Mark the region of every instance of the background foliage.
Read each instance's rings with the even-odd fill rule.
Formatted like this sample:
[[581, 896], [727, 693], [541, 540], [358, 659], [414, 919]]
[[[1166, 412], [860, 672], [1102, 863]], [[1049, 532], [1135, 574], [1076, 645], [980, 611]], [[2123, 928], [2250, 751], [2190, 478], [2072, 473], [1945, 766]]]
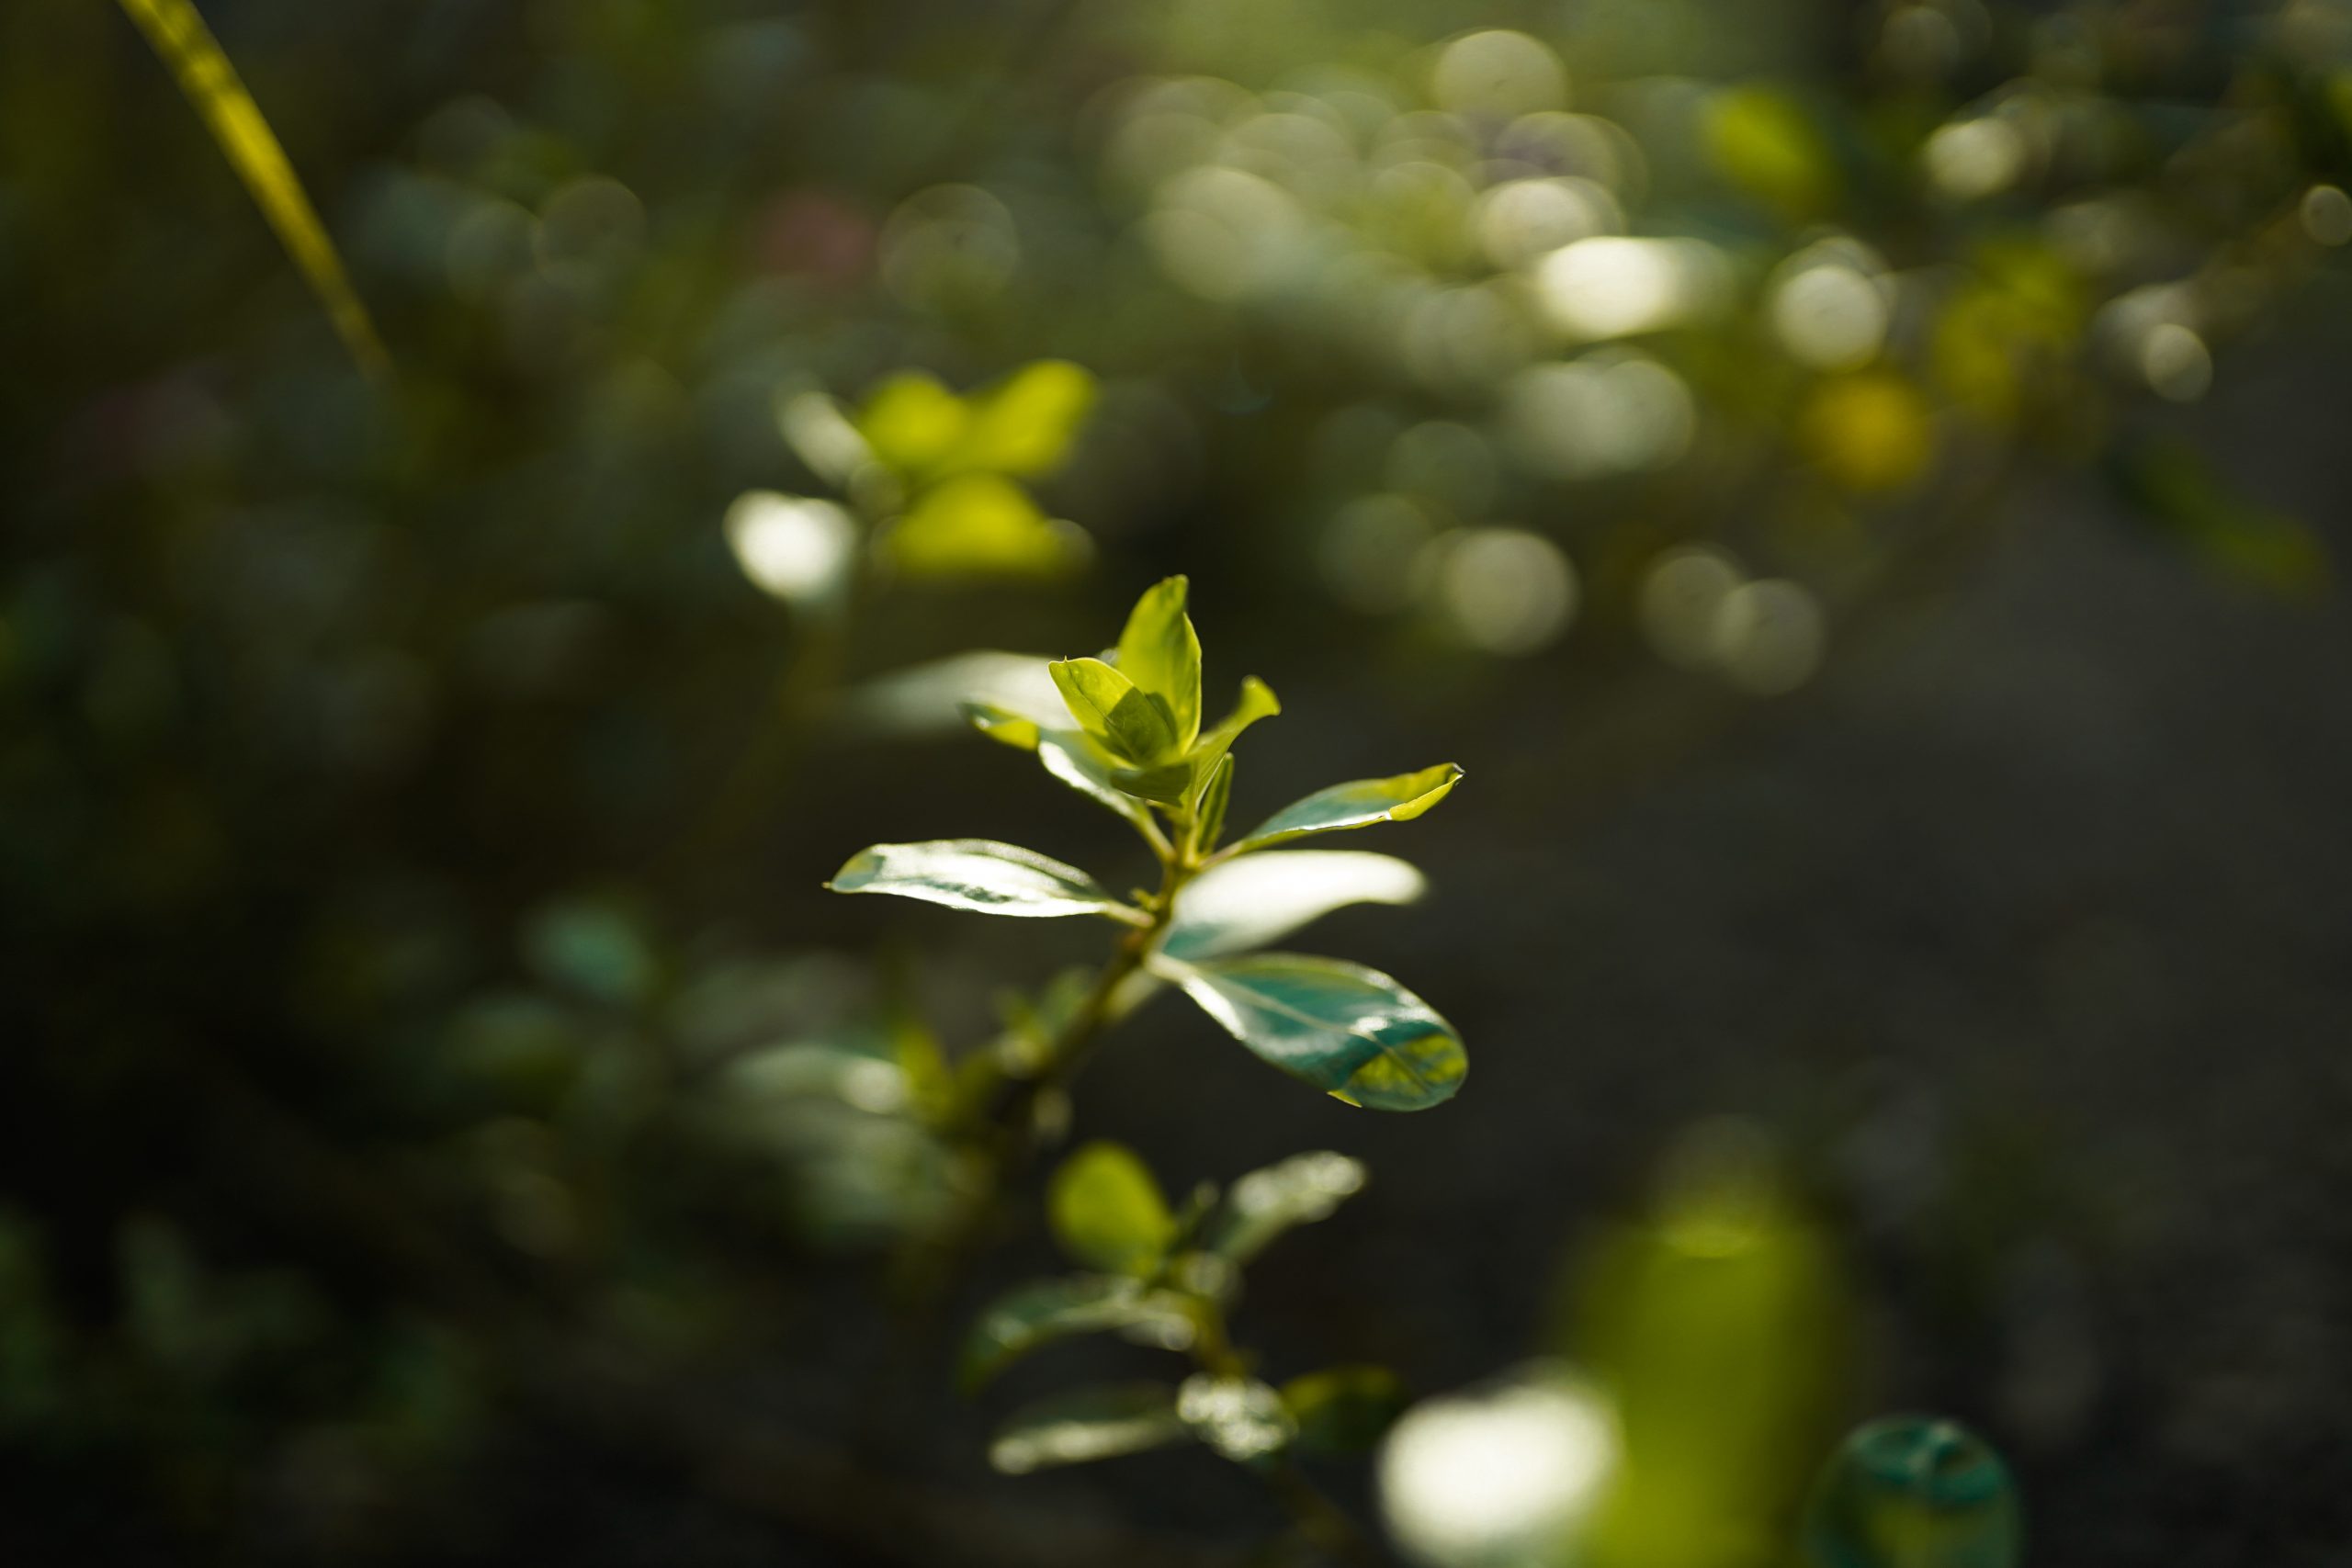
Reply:
[[[1430, 902], [1335, 916], [1332, 940], [1411, 978], [1477, 1047], [1457, 1101], [1398, 1128], [1285, 1084], [1165, 1001], [1091, 1067], [1073, 1134], [1132, 1144], [1174, 1195], [1317, 1146], [1363, 1159], [1370, 1187], [1254, 1268], [1245, 1312], [1271, 1378], [1378, 1361], [1426, 1396], [1556, 1355], [1648, 1414], [1623, 1436], [1662, 1490], [1607, 1517], [1646, 1561], [1744, 1562], [1850, 1420], [1886, 1408], [1951, 1410], [2011, 1455], [2050, 1561], [2312, 1562], [2344, 1531], [2346, 1236], [2339, 1210], [2346, 626], [2336, 598], [2352, 15], [2337, 3], [1597, 0], [1457, 14], [1416, 3], [217, 3], [203, 9], [315, 201], [393, 365], [367, 377], [138, 29], [111, 6], [19, 0], [0, 27], [0, 1554], [13, 1560], [1193, 1562], [1274, 1534], [1273, 1506], [1204, 1452], [1004, 1481], [983, 1460], [1006, 1409], [1142, 1352], [1069, 1346], [975, 1407], [948, 1399], [954, 1324], [1048, 1258], [1039, 1190], [1006, 1209], [1002, 1247], [922, 1322], [906, 1259], [958, 1189], [922, 1109], [981, 1045], [1035, 1035], [1082, 942], [820, 893], [858, 843], [984, 832], [1106, 869], [1132, 849], [999, 749], [936, 743], [1018, 666], [934, 663], [975, 649], [1083, 655], [1148, 582], [1192, 574], [1217, 705], [1247, 669], [1275, 681], [1290, 711], [1253, 743], [1249, 816], [1322, 784], [1458, 756], [1476, 789], [1414, 829]], [[1754, 1294], [1690, 1282], [1731, 1206]], [[1783, 1368], [1726, 1409], [1717, 1366]], [[1716, 1532], [1664, 1548], [1644, 1518], [1717, 1519]], [[1365, 1465], [1321, 1479], [1370, 1517]]]

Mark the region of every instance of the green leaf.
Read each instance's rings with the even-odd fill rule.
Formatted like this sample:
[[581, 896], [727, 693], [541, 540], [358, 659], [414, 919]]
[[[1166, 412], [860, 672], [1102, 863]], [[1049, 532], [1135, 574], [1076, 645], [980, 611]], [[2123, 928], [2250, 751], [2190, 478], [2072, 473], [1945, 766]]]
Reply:
[[1056, 1171], [1047, 1193], [1048, 1217], [1057, 1239], [1075, 1262], [1109, 1272], [1146, 1276], [1158, 1266], [1174, 1233], [1174, 1221], [1158, 1183], [1141, 1159], [1126, 1147], [1104, 1140], [1080, 1145]]
[[1111, 773], [1112, 784], [1125, 793], [1173, 807], [1182, 805], [1190, 795], [1194, 773], [1193, 765], [1187, 760], [1148, 769], [1119, 769]]
[[1379, 1365], [1347, 1365], [1329, 1368], [1294, 1379], [1281, 1386], [1281, 1397], [1297, 1427], [1297, 1442], [1302, 1449], [1330, 1454], [1362, 1453], [1374, 1448], [1407, 1405], [1403, 1385], [1394, 1371]]
[[1125, 762], [1148, 768], [1166, 761], [1176, 749], [1176, 734], [1167, 703], [1136, 685], [1125, 673], [1099, 659], [1082, 659], [1057, 661], [1048, 668], [1080, 728]]
[[1101, 803], [1142, 829], [1150, 827], [1149, 812], [1142, 803], [1122, 790], [1113, 782], [1115, 768], [1098, 745], [1079, 730], [1042, 730], [1035, 748], [1041, 765], [1057, 779]]
[[1255, 1258], [1266, 1246], [1290, 1229], [1329, 1217], [1345, 1199], [1361, 1190], [1366, 1181], [1366, 1169], [1360, 1161], [1329, 1150], [1301, 1154], [1250, 1173], [1233, 1183], [1207, 1230], [1206, 1244], [1212, 1252], [1238, 1267]]
[[1192, 844], [1193, 854], [1203, 854], [1213, 849], [1222, 831], [1229, 803], [1232, 779], [1236, 765], [1234, 758], [1228, 753], [1219, 757], [1209, 770], [1194, 807]]
[[1439, 804], [1463, 776], [1463, 769], [1446, 762], [1414, 773], [1382, 779], [1362, 780], [1328, 787], [1292, 804], [1260, 824], [1227, 852], [1238, 855], [1321, 832], [1360, 828], [1382, 822], [1411, 820]]
[[124, 11], [140, 28], [207, 125], [220, 149], [255, 201], [290, 258], [303, 273], [349, 353], [366, 375], [380, 378], [391, 369], [388, 354], [326, 231], [268, 122], [191, 0], [120, 0]]
[[964, 713], [975, 728], [989, 739], [1019, 750], [1035, 752], [1042, 739], [1043, 728], [1037, 722], [991, 704], [979, 702], [967, 702], [962, 705]]
[[982, 1313], [966, 1344], [959, 1362], [959, 1382], [967, 1391], [978, 1388], [1016, 1359], [1046, 1343], [1080, 1335], [1116, 1331], [1136, 1341], [1167, 1349], [1183, 1349], [1190, 1345], [1198, 1327], [1189, 1301], [1171, 1291], [1150, 1289], [1128, 1277], [1080, 1276], [1068, 1279], [1037, 1281], [1008, 1292]]
[[854, 855], [826, 886], [834, 892], [891, 894], [972, 911], [1018, 917], [1046, 918], [1095, 914], [1136, 923], [1147, 919], [1103, 890], [1081, 871], [1031, 850], [982, 839], [873, 845]]
[[954, 457], [957, 466], [1028, 478], [1041, 477], [1062, 466], [1096, 400], [1096, 378], [1084, 368], [1065, 360], [1043, 360], [1021, 367], [993, 388], [972, 394], [969, 424]]
[[1201, 1008], [1263, 1060], [1351, 1103], [1391, 1111], [1422, 1110], [1453, 1097], [1466, 1071], [1466, 1056], [1460, 1037], [1434, 1010], [1383, 973], [1342, 961], [1295, 954], [1269, 953], [1173, 965], [1176, 981]]
[[916, 475], [942, 464], [965, 438], [971, 414], [966, 402], [936, 378], [923, 371], [906, 371], [893, 375], [875, 388], [854, 423], [856, 429], [876, 459], [902, 474]]
[[881, 536], [882, 550], [892, 565], [909, 575], [942, 578], [985, 576], [1046, 577], [1068, 571], [1084, 560], [1090, 546], [1085, 535], [1069, 524], [1048, 519], [1023, 489], [996, 475], [972, 474], [946, 480], [923, 493]]
[[1816, 1568], [2012, 1568], [2020, 1557], [2021, 1529], [2016, 1487], [2007, 1468], [1989, 1444], [1954, 1421], [1899, 1416], [1868, 1423], [1849, 1436], [1822, 1472], [1809, 1506], [1803, 1536], [1806, 1560]]
[[1117, 671], [1142, 691], [1163, 700], [1175, 735], [1172, 750], [1189, 750], [1199, 734], [1202, 700], [1202, 650], [1186, 610], [1188, 579], [1179, 575], [1166, 579], [1140, 596], [1124, 629], [1117, 648]]
[[1203, 1372], [1187, 1379], [1178, 1392], [1176, 1405], [1180, 1417], [1204, 1443], [1227, 1459], [1245, 1464], [1266, 1459], [1286, 1448], [1295, 1434], [1295, 1424], [1277, 1391], [1252, 1378], [1219, 1376]]
[[1194, 748], [1192, 760], [1204, 788], [1217, 760], [1223, 758], [1241, 734], [1256, 721], [1280, 714], [1280, 703], [1272, 689], [1254, 675], [1244, 679], [1235, 708], [1216, 725], [1204, 732]]
[[1237, 953], [1274, 941], [1340, 908], [1363, 902], [1401, 906], [1418, 899], [1426, 889], [1426, 880], [1413, 865], [1393, 856], [1362, 852], [1299, 850], [1248, 855], [1214, 863], [1182, 888], [1160, 951], [1176, 960], [1195, 961]]
[[1163, 1385], [1144, 1383], [1094, 1387], [1059, 1393], [1021, 1408], [1000, 1427], [989, 1449], [989, 1462], [1000, 1472], [1010, 1474], [1126, 1455], [1189, 1439], [1193, 1431], [1177, 1413], [1175, 1393]]
[[971, 720], [973, 706], [1037, 724], [1057, 725], [1065, 722], [1063, 705], [1047, 671], [1049, 657], [997, 650], [976, 650], [896, 670], [856, 684], [841, 694], [840, 716], [861, 733], [909, 737], [952, 733]]

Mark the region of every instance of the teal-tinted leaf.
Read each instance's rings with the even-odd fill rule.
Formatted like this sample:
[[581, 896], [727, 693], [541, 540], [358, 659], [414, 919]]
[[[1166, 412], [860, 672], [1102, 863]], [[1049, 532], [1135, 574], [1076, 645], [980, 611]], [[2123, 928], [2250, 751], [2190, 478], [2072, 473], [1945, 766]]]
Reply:
[[1167, 760], [1176, 747], [1175, 730], [1166, 701], [1139, 688], [1120, 671], [1098, 659], [1055, 661], [1048, 669], [1080, 728], [1122, 760], [1138, 767], [1153, 767]]
[[1466, 1071], [1466, 1056], [1460, 1037], [1434, 1010], [1383, 973], [1341, 961], [1295, 954], [1269, 953], [1175, 965], [1174, 978], [1202, 1009], [1262, 1059], [1348, 1101], [1376, 1110], [1424, 1110], [1453, 1096]]
[[991, 1465], [1001, 1472], [1014, 1475], [1056, 1466], [1096, 1461], [1143, 1451], [1190, 1438], [1193, 1430], [1177, 1413], [1175, 1393], [1164, 1385], [1146, 1383], [1093, 1387], [1057, 1394], [1022, 1408], [1001, 1427], [988, 1452]]
[[1442, 800], [1463, 776], [1463, 769], [1447, 762], [1411, 773], [1381, 779], [1356, 781], [1326, 788], [1292, 804], [1259, 825], [1229, 852], [1236, 854], [1270, 847], [1312, 834], [1363, 827], [1385, 821], [1406, 821], [1423, 814]]
[[1329, 1217], [1344, 1200], [1363, 1189], [1367, 1171], [1361, 1162], [1329, 1150], [1303, 1153], [1246, 1175], [1232, 1184], [1224, 1205], [1208, 1224], [1205, 1240], [1210, 1250], [1236, 1266], [1244, 1265], [1287, 1230]]
[[967, 1391], [980, 1386], [1017, 1358], [1042, 1345], [1078, 1335], [1115, 1331], [1141, 1343], [1176, 1350], [1190, 1346], [1197, 1325], [1189, 1303], [1175, 1292], [1149, 1288], [1128, 1277], [1082, 1276], [1035, 1282], [1002, 1296], [979, 1316], [959, 1359], [959, 1382]]
[[1186, 1380], [1178, 1392], [1177, 1411], [1182, 1420], [1203, 1442], [1225, 1458], [1243, 1464], [1268, 1459], [1288, 1446], [1297, 1428], [1277, 1391], [1256, 1379], [1199, 1373]]
[[826, 886], [836, 892], [892, 894], [967, 910], [1008, 916], [1046, 918], [1093, 914], [1135, 922], [1147, 919], [1101, 888], [1084, 872], [1024, 848], [985, 840], [952, 840], [871, 846], [854, 856]]
[[1329, 1368], [1294, 1379], [1281, 1387], [1282, 1399], [1296, 1425], [1299, 1447], [1313, 1451], [1334, 1454], [1362, 1453], [1374, 1448], [1407, 1405], [1402, 1382], [1390, 1369], [1375, 1365], [1351, 1365]]
[[1057, 1239], [1077, 1263], [1112, 1272], [1145, 1276], [1159, 1264], [1174, 1233], [1175, 1223], [1159, 1187], [1144, 1163], [1130, 1150], [1115, 1143], [1098, 1141], [1080, 1146], [1057, 1168], [1047, 1192], [1048, 1218]]
[[1361, 852], [1301, 850], [1249, 855], [1215, 863], [1182, 889], [1162, 951], [1171, 958], [1194, 961], [1237, 953], [1274, 941], [1336, 909], [1355, 903], [1408, 904], [1421, 897], [1427, 881], [1414, 866], [1392, 856]]
[[1117, 671], [1143, 691], [1163, 699], [1173, 729], [1175, 750], [1192, 747], [1200, 728], [1202, 684], [1201, 649], [1186, 611], [1188, 579], [1178, 575], [1165, 580], [1145, 592], [1133, 609], [1118, 644]]
[[2012, 1568], [2020, 1557], [2021, 1529], [2016, 1488], [2008, 1470], [1991, 1445], [1956, 1422], [1919, 1416], [1898, 1416], [1870, 1422], [1849, 1436], [1824, 1471], [1808, 1508], [1804, 1536], [1806, 1558], [1816, 1568]]

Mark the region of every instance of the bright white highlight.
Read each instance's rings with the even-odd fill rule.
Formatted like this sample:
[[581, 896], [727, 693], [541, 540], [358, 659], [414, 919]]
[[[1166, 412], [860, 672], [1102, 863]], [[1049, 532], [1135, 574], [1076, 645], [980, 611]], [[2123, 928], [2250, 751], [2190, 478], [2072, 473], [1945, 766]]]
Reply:
[[744, 493], [730, 506], [723, 525], [730, 547], [745, 576], [764, 592], [786, 602], [803, 604], [829, 597], [843, 581], [856, 544], [856, 526], [847, 511], [831, 502], [762, 491]]
[[1382, 1506], [1393, 1536], [1410, 1556], [1435, 1568], [1491, 1568], [1553, 1562], [1575, 1524], [1590, 1514], [1615, 1471], [1620, 1450], [1614, 1421], [1598, 1394], [1560, 1367], [1541, 1365], [1524, 1370], [1493, 1391], [1427, 1400], [1397, 1421], [1377, 1461]]

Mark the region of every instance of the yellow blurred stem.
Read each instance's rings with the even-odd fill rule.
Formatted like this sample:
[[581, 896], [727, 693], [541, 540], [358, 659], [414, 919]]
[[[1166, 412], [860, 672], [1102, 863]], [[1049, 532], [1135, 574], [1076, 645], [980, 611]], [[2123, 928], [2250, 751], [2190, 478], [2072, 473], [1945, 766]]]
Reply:
[[301, 268], [355, 360], [368, 376], [379, 377], [390, 372], [390, 360], [334, 247], [274, 133], [191, 0], [119, 0], [123, 9], [139, 27], [202, 118], [295, 263]]

